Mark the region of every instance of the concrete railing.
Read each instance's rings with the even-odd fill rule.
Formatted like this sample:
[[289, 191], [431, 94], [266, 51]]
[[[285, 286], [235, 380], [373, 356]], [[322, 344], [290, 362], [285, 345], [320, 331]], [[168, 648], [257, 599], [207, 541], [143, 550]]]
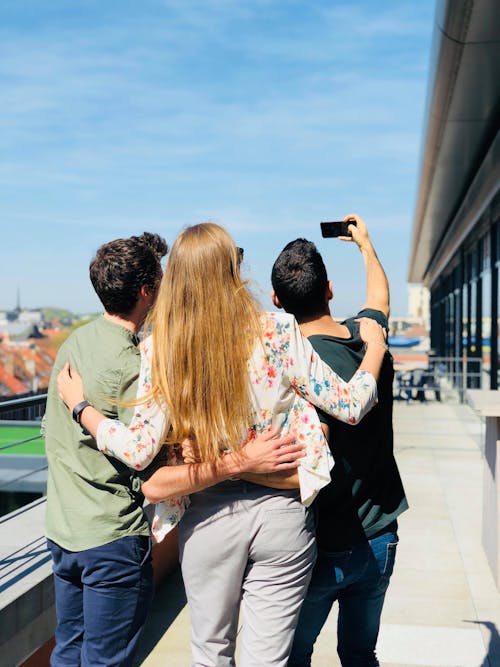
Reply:
[[[44, 667], [49, 665], [49, 657], [52, 649], [55, 624], [54, 594], [51, 561], [44, 536], [45, 498], [41, 498], [11, 513], [0, 518], [0, 664], [4, 667]], [[42, 455], [38, 456], [2, 454], [0, 476], [0, 490], [45, 493], [46, 485], [46, 458]], [[4, 426], [39, 425], [39, 418], [44, 410], [46, 394], [0, 402], [0, 417], [11, 416], [11, 420], [0, 420]], [[177, 530], [173, 530], [161, 544], [153, 547], [153, 564], [155, 582], [157, 586], [178, 564]], [[151, 518], [153, 506], [147, 506], [146, 513]]]
[[469, 403], [478, 414], [485, 418], [484, 467], [483, 490], [482, 532], [482, 544], [498, 590], [500, 590], [500, 390], [468, 390], [467, 399]]
[[[44, 667], [49, 665], [49, 657], [53, 644], [53, 636], [55, 628], [55, 610], [51, 560], [46, 545], [44, 534], [45, 499], [42, 498], [0, 519], [0, 662], [3, 667], [13, 667], [21, 665], [25, 667]], [[153, 548], [153, 563], [156, 586], [176, 567], [178, 560], [177, 530], [170, 533], [164, 541]], [[145, 511], [149, 514], [152, 509], [150, 505]]]

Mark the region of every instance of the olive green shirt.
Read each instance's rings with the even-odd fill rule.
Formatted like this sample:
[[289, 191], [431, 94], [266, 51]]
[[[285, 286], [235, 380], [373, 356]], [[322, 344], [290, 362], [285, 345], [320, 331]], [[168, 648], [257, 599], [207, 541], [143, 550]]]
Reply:
[[107, 417], [129, 423], [134, 408], [119, 406], [116, 402], [135, 398], [140, 364], [140, 354], [137, 348], [137, 338], [131, 331], [101, 316], [97, 319], [75, 330], [60, 348], [51, 377], [44, 421], [46, 454], [48, 461], [48, 475], [46, 529], [47, 537], [69, 551], [80, 551], [99, 546], [129, 535], [149, 535], [149, 527], [142, 509], [143, 498], [133, 472], [124, 464], [99, 452], [93, 438], [76, 422], [57, 394], [57, 375], [67, 360], [81, 375], [87, 400]]

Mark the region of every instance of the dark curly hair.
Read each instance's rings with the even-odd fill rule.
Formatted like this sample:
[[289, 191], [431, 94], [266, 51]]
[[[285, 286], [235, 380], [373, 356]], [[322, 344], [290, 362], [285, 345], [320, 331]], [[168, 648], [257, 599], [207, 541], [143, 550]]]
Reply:
[[108, 313], [116, 315], [129, 315], [136, 306], [141, 286], [146, 286], [155, 292], [162, 275], [161, 260], [168, 252], [168, 246], [164, 239], [157, 234], [145, 232], [140, 236], [134, 236], [124, 239], [117, 239], [105, 244], [98, 249], [89, 267], [90, 279], [99, 299]]
[[281, 304], [285, 311], [294, 315], [299, 322], [307, 318], [326, 314], [328, 301], [326, 295], [328, 284], [327, 272], [322, 258], [314, 243], [302, 238], [298, 238], [285, 246], [273, 265], [271, 277], [272, 286]]

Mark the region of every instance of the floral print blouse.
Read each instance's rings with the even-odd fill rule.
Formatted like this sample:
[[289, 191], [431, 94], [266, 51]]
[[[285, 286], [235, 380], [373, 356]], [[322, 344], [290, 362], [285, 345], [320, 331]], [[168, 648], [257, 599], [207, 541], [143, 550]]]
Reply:
[[[352, 424], [356, 424], [377, 401], [377, 392], [375, 378], [367, 371], [357, 371], [349, 382], [345, 382], [321, 360], [307, 339], [302, 336], [295, 318], [289, 314], [269, 312], [262, 314], [263, 335], [256, 345], [248, 364], [254, 417], [248, 433], [248, 441], [272, 427], [278, 427], [283, 435], [290, 431], [295, 434], [296, 440], [305, 444], [305, 455], [298, 469], [302, 502], [307, 506], [313, 501], [319, 490], [330, 482], [330, 472], [333, 462], [314, 405], [342, 421]], [[134, 469], [141, 470], [149, 465], [160, 449], [165, 420], [164, 410], [153, 400], [137, 405], [129, 427], [116, 420], [106, 419], [100, 422], [97, 434], [97, 445], [102, 452], [119, 459]], [[152, 529], [158, 542], [178, 523], [189, 500], [185, 497], [166, 500], [157, 504]], [[141, 366], [137, 396], [144, 396], [151, 389], [151, 336], [141, 343]], [[171, 465], [181, 463], [173, 447], [169, 447], [165, 463]]]

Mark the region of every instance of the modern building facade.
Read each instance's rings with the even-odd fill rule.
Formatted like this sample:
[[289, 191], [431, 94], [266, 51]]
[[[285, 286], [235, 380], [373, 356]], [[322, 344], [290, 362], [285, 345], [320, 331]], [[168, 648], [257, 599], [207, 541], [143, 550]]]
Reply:
[[497, 0], [441, 0], [437, 8], [427, 108], [427, 124], [423, 147], [420, 179], [412, 240], [408, 281], [424, 283], [431, 293], [431, 346], [438, 356], [483, 360], [483, 389], [497, 389], [500, 381], [499, 345], [500, 193], [500, 4]]

